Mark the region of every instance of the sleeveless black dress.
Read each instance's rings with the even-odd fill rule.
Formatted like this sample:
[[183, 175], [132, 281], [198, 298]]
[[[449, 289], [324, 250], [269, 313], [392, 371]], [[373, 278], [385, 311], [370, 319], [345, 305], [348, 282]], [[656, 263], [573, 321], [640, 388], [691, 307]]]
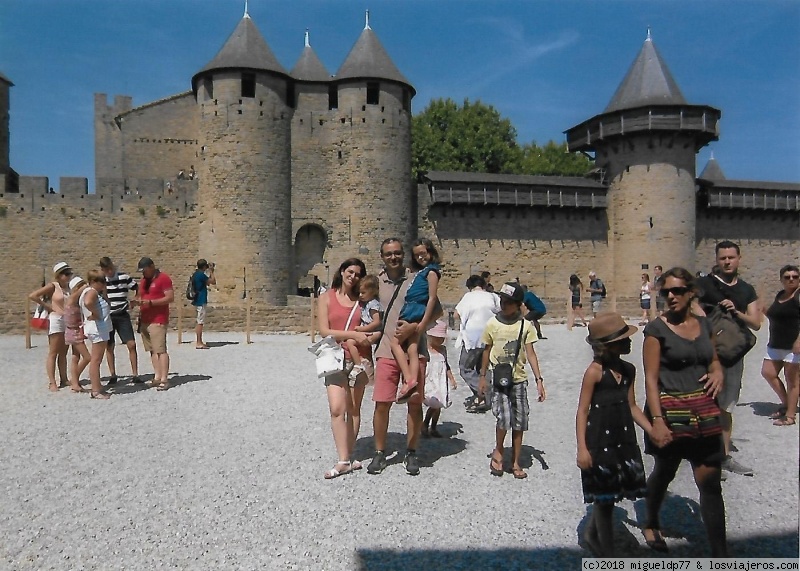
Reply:
[[584, 503], [614, 503], [625, 498], [632, 500], [646, 495], [645, 473], [628, 400], [628, 392], [635, 375], [635, 367], [629, 363], [623, 363], [622, 379], [618, 384], [611, 370], [604, 368], [601, 379], [595, 386], [589, 413], [586, 431], [586, 444], [592, 457], [593, 467], [581, 472]]

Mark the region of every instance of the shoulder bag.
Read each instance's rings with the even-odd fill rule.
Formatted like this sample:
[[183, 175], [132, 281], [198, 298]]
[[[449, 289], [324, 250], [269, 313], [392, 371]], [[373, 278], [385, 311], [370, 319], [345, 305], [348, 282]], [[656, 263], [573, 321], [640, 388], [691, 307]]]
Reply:
[[[741, 361], [748, 352], [755, 346], [757, 339], [749, 327], [718, 305], [715, 305], [707, 315], [712, 331], [712, 337], [720, 363], [725, 367], [729, 367]], [[714, 277], [710, 275], [710, 279], [719, 293], [722, 299], [727, 299]]]
[[[326, 378], [343, 371], [345, 363], [344, 350], [331, 334], [314, 343], [307, 349], [316, 356], [315, 364], [318, 378]], [[348, 330], [349, 326], [356, 311], [359, 306], [357, 301], [353, 307], [348, 318], [344, 330]]]
[[514, 358], [511, 363], [504, 363], [495, 365], [493, 369], [492, 383], [495, 390], [505, 393], [509, 392], [513, 384], [513, 369], [517, 362], [520, 352], [525, 321], [522, 318]]

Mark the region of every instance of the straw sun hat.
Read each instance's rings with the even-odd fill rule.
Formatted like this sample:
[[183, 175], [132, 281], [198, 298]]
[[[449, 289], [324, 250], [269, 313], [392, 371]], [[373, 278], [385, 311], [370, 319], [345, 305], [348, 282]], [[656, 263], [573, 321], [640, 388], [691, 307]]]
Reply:
[[612, 312], [599, 313], [588, 325], [588, 330], [589, 334], [586, 339], [587, 343], [594, 345], [606, 344], [630, 337], [638, 331], [638, 328], [627, 324], [619, 314]]

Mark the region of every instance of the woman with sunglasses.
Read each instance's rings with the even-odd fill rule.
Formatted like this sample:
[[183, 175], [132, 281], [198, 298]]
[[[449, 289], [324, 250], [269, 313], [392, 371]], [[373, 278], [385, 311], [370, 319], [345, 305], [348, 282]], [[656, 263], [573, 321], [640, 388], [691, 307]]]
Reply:
[[645, 435], [645, 452], [654, 457], [654, 468], [647, 482], [646, 513], [647, 520], [643, 532], [647, 545], [657, 551], [665, 552], [669, 549], [660, 531], [659, 512], [668, 488], [682, 460], [689, 460], [700, 496], [700, 507], [713, 557], [727, 557], [725, 514], [721, 485], [721, 463], [724, 456], [719, 409], [714, 400], [722, 387], [723, 372], [712, 341], [712, 331], [707, 318], [695, 316], [690, 309], [695, 292], [692, 273], [682, 268], [672, 268], [663, 274], [664, 282], [659, 294], [666, 299], [666, 311], [643, 329], [645, 337], [643, 354], [647, 405], [645, 411], [652, 423], [652, 431]]
[[[54, 280], [29, 294], [29, 299], [45, 308], [48, 312], [49, 325], [48, 336], [48, 343], [49, 349], [46, 364], [46, 369], [49, 381], [49, 391], [56, 392], [61, 387], [66, 387], [69, 383], [67, 369], [67, 352], [68, 348], [65, 342], [65, 333], [66, 327], [64, 317], [65, 302], [69, 294], [69, 283], [73, 273], [69, 265], [65, 262], [57, 262], [53, 268]], [[56, 365], [58, 365], [60, 384], [56, 383], [55, 375]]]
[[[777, 426], [790, 426], [796, 424], [796, 412], [800, 389], [800, 271], [796, 265], [784, 265], [779, 273], [783, 289], [776, 294], [774, 301], [765, 313], [769, 321], [769, 337], [766, 354], [762, 367], [761, 374], [781, 400], [781, 407], [770, 417], [774, 420], [773, 424]], [[781, 369], [785, 372], [785, 387], [779, 376]]]

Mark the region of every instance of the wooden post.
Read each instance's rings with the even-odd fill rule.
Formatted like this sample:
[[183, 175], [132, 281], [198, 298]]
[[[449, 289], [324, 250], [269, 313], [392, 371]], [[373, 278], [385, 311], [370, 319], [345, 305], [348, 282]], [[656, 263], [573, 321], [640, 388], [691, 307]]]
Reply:
[[313, 292], [311, 296], [310, 327], [310, 335], [312, 344], [315, 340], [316, 331], [315, 326], [315, 313], [316, 297]]
[[251, 344], [252, 343], [250, 334], [251, 330], [251, 301], [249, 297], [248, 297], [246, 305], [246, 344]]
[[183, 310], [183, 302], [179, 301], [177, 304], [178, 313], [177, 320], [177, 342], [179, 346], [182, 344], [182, 336], [183, 330], [182, 332]]
[[571, 331], [574, 325], [574, 312], [572, 306], [572, 290], [568, 290], [567, 302], [566, 303], [567, 319], [566, 323], [568, 331]]
[[25, 324], [25, 349], [32, 349], [31, 336], [31, 329], [30, 322], [31, 314], [30, 299], [26, 297], [25, 300], [24, 314]]

